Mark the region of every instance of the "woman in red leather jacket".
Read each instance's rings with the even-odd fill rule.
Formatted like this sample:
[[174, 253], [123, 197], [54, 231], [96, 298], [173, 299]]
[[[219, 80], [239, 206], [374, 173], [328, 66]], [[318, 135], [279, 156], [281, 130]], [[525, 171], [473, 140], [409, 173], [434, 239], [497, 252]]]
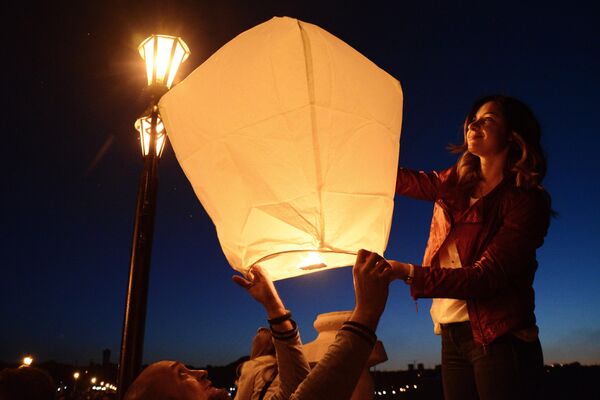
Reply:
[[444, 171], [428, 173], [399, 168], [396, 193], [435, 202], [431, 227], [422, 267], [390, 260], [396, 277], [409, 283], [413, 298], [433, 298], [431, 312], [435, 333], [442, 335], [442, 376], [445, 399], [532, 399], [538, 397], [543, 367], [543, 359], [534, 312], [534, 291], [532, 285], [537, 266], [536, 249], [541, 246], [547, 231], [551, 214], [550, 197], [541, 186], [546, 170], [546, 162], [540, 143], [541, 130], [535, 116], [525, 104], [511, 97], [494, 95], [476, 101], [464, 122], [464, 144], [450, 148], [461, 155], [456, 165]]

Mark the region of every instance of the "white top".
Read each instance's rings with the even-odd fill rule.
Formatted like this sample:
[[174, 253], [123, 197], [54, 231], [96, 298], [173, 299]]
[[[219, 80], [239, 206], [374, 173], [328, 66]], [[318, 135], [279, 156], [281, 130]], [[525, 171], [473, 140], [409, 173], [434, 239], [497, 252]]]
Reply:
[[[434, 298], [431, 307], [430, 312], [434, 325], [434, 334], [441, 335], [441, 324], [469, 321], [469, 317], [465, 299], [461, 300], [446, 298]], [[462, 267], [456, 244], [454, 240], [449, 240], [439, 249], [439, 257], [440, 267], [445, 268], [460, 268]]]

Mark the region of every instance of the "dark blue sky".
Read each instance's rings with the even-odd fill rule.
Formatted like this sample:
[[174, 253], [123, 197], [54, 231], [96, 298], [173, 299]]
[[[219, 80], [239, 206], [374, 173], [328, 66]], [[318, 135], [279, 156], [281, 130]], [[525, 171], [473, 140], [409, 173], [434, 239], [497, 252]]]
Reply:
[[[460, 141], [461, 123], [475, 97], [498, 92], [521, 98], [535, 110], [544, 128], [543, 142], [550, 162], [545, 184], [561, 217], [554, 220], [539, 257], [540, 266], [536, 277], [537, 313], [546, 362], [600, 363], [600, 211], [600, 191], [596, 172], [600, 143], [598, 116], [600, 84], [599, 7], [597, 2], [415, 2], [364, 2], [359, 6], [349, 2], [235, 1], [170, 1], [164, 7], [157, 1], [124, 2], [114, 0], [38, 6], [25, 5], [10, 12], [13, 32], [5, 51], [7, 89], [2, 163], [6, 178], [2, 186], [0, 310], [0, 360], [12, 362], [29, 352], [40, 358], [83, 363], [100, 359], [101, 350], [108, 347], [118, 358], [136, 190], [142, 162], [132, 122], [144, 109], [145, 70], [135, 48], [150, 32], [182, 35], [193, 53], [179, 75], [184, 77], [230, 39], [245, 30], [272, 17], [286, 15], [317, 24], [353, 46], [401, 82], [405, 98], [400, 160], [402, 166], [425, 170], [445, 168], [456, 160], [444, 150], [447, 143]], [[146, 330], [145, 360], [177, 359], [196, 365], [228, 363], [249, 352], [250, 339], [265, 317], [260, 308], [229, 280], [233, 272], [223, 257], [212, 225], [178, 165], [169, 146], [160, 164], [160, 183]], [[390, 359], [381, 369], [404, 368], [409, 361], [439, 364], [439, 338], [433, 335], [427, 300], [419, 300], [418, 314], [404, 284], [395, 282], [378, 332]], [[277, 286], [298, 321], [306, 343], [317, 336], [311, 324], [318, 313], [353, 308], [353, 290], [349, 267], [279, 282]], [[398, 198], [386, 257], [419, 264], [425, 246], [431, 214], [432, 204]]]

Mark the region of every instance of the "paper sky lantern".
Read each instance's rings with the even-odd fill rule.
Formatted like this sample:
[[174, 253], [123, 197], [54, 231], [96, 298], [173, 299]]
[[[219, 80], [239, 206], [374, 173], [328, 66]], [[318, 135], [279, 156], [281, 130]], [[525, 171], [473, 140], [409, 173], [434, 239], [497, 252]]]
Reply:
[[239, 35], [221, 48], [160, 100], [160, 111], [177, 158], [199, 199], [214, 223], [223, 252], [233, 268], [245, 274], [253, 264], [260, 264], [276, 280], [330, 268], [352, 265], [357, 251], [362, 247], [382, 254], [386, 247], [391, 224], [402, 114], [402, 92], [399, 82], [344, 42], [317, 26], [290, 18], [274, 18]]

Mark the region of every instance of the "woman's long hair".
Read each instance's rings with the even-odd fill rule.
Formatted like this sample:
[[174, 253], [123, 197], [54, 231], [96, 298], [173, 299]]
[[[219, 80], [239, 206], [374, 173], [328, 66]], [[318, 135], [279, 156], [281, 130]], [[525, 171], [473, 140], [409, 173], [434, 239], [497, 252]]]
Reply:
[[266, 355], [275, 355], [275, 348], [273, 343], [271, 331], [267, 328], [261, 327], [257, 331], [252, 343], [252, 347], [250, 357], [250, 359]]
[[546, 160], [541, 144], [541, 130], [539, 122], [529, 107], [522, 102], [512, 97], [501, 95], [490, 95], [477, 100], [473, 105], [464, 122], [463, 131], [464, 137], [463, 145], [448, 145], [449, 150], [454, 153], [462, 153], [456, 165], [457, 184], [470, 192], [482, 178], [479, 157], [468, 151], [467, 136], [468, 126], [474, 119], [480, 107], [489, 102], [494, 102], [499, 106], [507, 125], [507, 129], [510, 133], [509, 150], [504, 171], [513, 176], [517, 187], [530, 188], [540, 187], [545, 176], [547, 167]]

